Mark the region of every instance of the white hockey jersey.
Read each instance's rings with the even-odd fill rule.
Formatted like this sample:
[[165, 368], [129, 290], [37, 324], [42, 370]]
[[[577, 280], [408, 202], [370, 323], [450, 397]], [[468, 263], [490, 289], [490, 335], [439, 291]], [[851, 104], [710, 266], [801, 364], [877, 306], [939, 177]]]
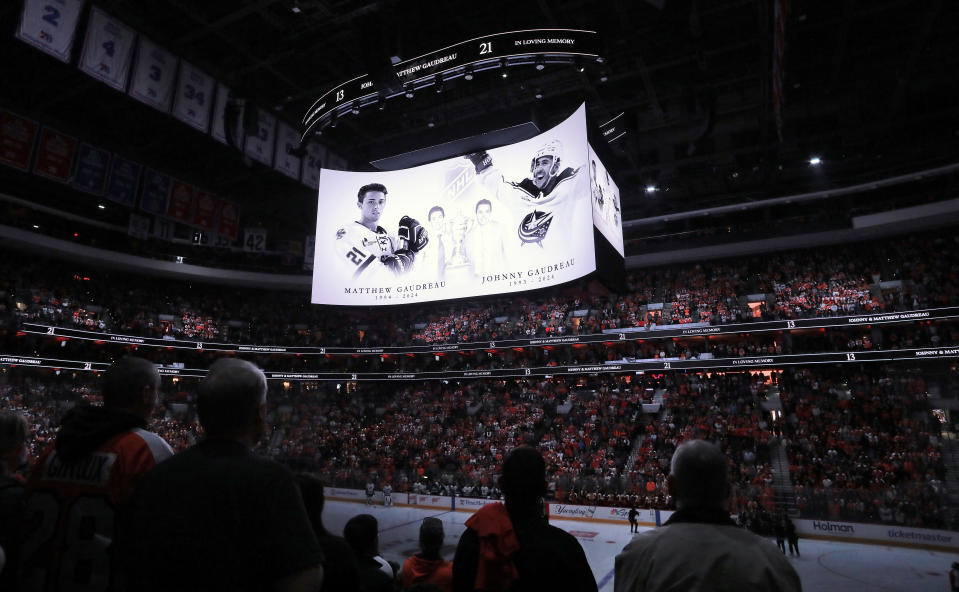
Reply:
[[392, 272], [381, 260], [381, 256], [392, 255], [399, 247], [399, 240], [378, 225], [375, 232], [358, 222], [354, 222], [337, 230], [334, 242], [334, 252], [337, 265], [344, 269], [344, 273], [349, 273], [353, 280], [378, 281], [390, 281], [395, 277]]
[[537, 244], [541, 246], [567, 241], [572, 223], [573, 205], [578, 195], [589, 200], [590, 190], [588, 177], [580, 173], [582, 166], [575, 169], [568, 167], [550, 179], [543, 189], [538, 188], [529, 177], [518, 183], [506, 181], [498, 169], [492, 168], [478, 175], [485, 189], [514, 213], [515, 230], [507, 232], [521, 245]]

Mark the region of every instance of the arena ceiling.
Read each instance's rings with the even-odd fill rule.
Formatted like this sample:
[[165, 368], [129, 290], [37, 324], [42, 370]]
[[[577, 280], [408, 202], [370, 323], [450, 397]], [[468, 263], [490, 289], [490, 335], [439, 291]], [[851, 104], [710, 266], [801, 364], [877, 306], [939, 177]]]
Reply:
[[[368, 168], [371, 160], [513, 124], [531, 121], [544, 130], [562, 119], [586, 100], [589, 120], [596, 125], [621, 113], [627, 134], [605, 149], [605, 158], [622, 191], [625, 219], [810, 191], [915, 171], [959, 160], [959, 4], [940, 0], [917, 3], [906, 0], [791, 0], [785, 26], [782, 139], [773, 117], [773, 3], [769, 0], [569, 0], [450, 2], [311, 0], [163, 0], [139, 1], [103, 0], [94, 3], [233, 88], [237, 94], [295, 124], [317, 96], [355, 75], [387, 67], [391, 57], [409, 58], [480, 35], [527, 28], [580, 28], [598, 31], [605, 61], [581, 72], [572, 65], [512, 68], [508, 79], [493, 74], [449, 83], [442, 93], [420, 92], [411, 100], [391, 101], [385, 110], [368, 109], [325, 131], [320, 141], [349, 160], [352, 168]], [[0, 10], [4, 79], [0, 89], [0, 104], [179, 175], [185, 179], [241, 202], [250, 221], [299, 232], [312, 227], [315, 203], [309, 190], [264, 167], [247, 162], [235, 151], [41, 53], [13, 38], [21, 2], [6, 2]], [[31, 191], [29, 178], [5, 180], [8, 191]], [[809, 167], [812, 155], [823, 159], [821, 167]], [[45, 196], [60, 191], [44, 187]]]

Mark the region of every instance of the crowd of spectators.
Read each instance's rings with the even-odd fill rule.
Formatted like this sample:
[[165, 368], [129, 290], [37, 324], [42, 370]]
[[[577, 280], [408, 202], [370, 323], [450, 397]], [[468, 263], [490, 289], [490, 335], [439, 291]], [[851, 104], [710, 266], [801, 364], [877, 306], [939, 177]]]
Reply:
[[944, 527], [949, 525], [950, 517], [946, 510], [945, 468], [940, 441], [942, 425], [929, 408], [927, 387], [923, 374], [878, 375], [864, 372], [830, 375], [803, 369], [789, 369], [783, 375], [780, 394], [786, 419], [785, 433], [798, 508], [804, 517], [825, 517], [832, 520], [871, 521], [910, 526]]
[[264, 344], [346, 346], [383, 346], [413, 344], [442, 344], [510, 338], [593, 334], [603, 330], [697, 323], [717, 324], [853, 314], [945, 306], [959, 302], [959, 238], [948, 232], [877, 242], [744, 258], [729, 262], [711, 262], [630, 271], [623, 294], [612, 294], [593, 280], [571, 285], [559, 290], [452, 304], [405, 307], [402, 315], [381, 311], [331, 311], [309, 304], [304, 293], [232, 289], [98, 271], [73, 272], [78, 265], [37, 260], [28, 265], [12, 251], [0, 259], [2, 306], [17, 321], [33, 321], [134, 335]]
[[[298, 470], [315, 471], [331, 484], [360, 488], [368, 481], [391, 485], [395, 491], [496, 498], [496, 470], [509, 450], [525, 443], [537, 446], [546, 458], [552, 499], [569, 503], [666, 508], [671, 504], [665, 485], [671, 455], [681, 442], [699, 438], [720, 442], [729, 458], [733, 490], [729, 510], [759, 521], [777, 511], [770, 448], [780, 439], [787, 444], [797, 507], [803, 516], [944, 527], [948, 518], [941, 510], [945, 480], [937, 424], [927, 405], [923, 378], [912, 374], [858, 371], [852, 375], [803, 368], [778, 372], [682, 373], [447, 383], [434, 381], [397, 388], [395, 384], [272, 383], [269, 416], [272, 432], [261, 446], [261, 452]], [[97, 379], [91, 374], [9, 369], [0, 388], [0, 408], [22, 412], [33, 427], [30, 452], [35, 456], [51, 438], [63, 414], [75, 405], [99, 403]], [[191, 446], [201, 433], [193, 406], [195, 385], [183, 378], [164, 390], [163, 402], [155, 411], [151, 427], [179, 451]], [[763, 407], [772, 387], [778, 387], [784, 420], [777, 423]]]

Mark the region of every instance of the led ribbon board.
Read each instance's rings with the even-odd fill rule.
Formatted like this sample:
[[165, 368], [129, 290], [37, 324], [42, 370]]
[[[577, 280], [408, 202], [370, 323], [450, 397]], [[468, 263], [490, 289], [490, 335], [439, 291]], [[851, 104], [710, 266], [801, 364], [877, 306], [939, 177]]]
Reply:
[[[501, 33], [472, 39], [414, 58], [393, 65], [394, 73], [401, 84], [415, 87], [418, 82], [432, 79], [438, 74], [447, 77], [462, 75], [468, 65], [479, 70], [488, 64], [492, 67], [505, 58], [512, 63], [528, 58], [528, 63], [532, 64], [537, 56], [549, 58], [572, 58], [581, 57], [598, 59], [598, 38], [594, 31], [568, 29], [536, 29]], [[357, 100], [363, 102], [374, 100], [387, 89], [377, 88], [370, 74], [363, 74], [336, 86], [316, 100], [307, 111], [302, 120], [303, 130], [301, 139], [306, 138], [318, 124], [340, 108], [347, 109]], [[393, 92], [390, 96], [401, 93]]]

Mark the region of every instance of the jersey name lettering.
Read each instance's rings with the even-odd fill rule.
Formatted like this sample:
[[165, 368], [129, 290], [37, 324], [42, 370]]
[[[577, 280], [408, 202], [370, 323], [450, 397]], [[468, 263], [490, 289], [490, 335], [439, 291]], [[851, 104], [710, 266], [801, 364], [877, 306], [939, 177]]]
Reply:
[[51, 453], [44, 466], [41, 481], [51, 481], [68, 482], [102, 486], [106, 484], [111, 474], [117, 455], [112, 453], [95, 452], [72, 463], [64, 463], [56, 452]]

